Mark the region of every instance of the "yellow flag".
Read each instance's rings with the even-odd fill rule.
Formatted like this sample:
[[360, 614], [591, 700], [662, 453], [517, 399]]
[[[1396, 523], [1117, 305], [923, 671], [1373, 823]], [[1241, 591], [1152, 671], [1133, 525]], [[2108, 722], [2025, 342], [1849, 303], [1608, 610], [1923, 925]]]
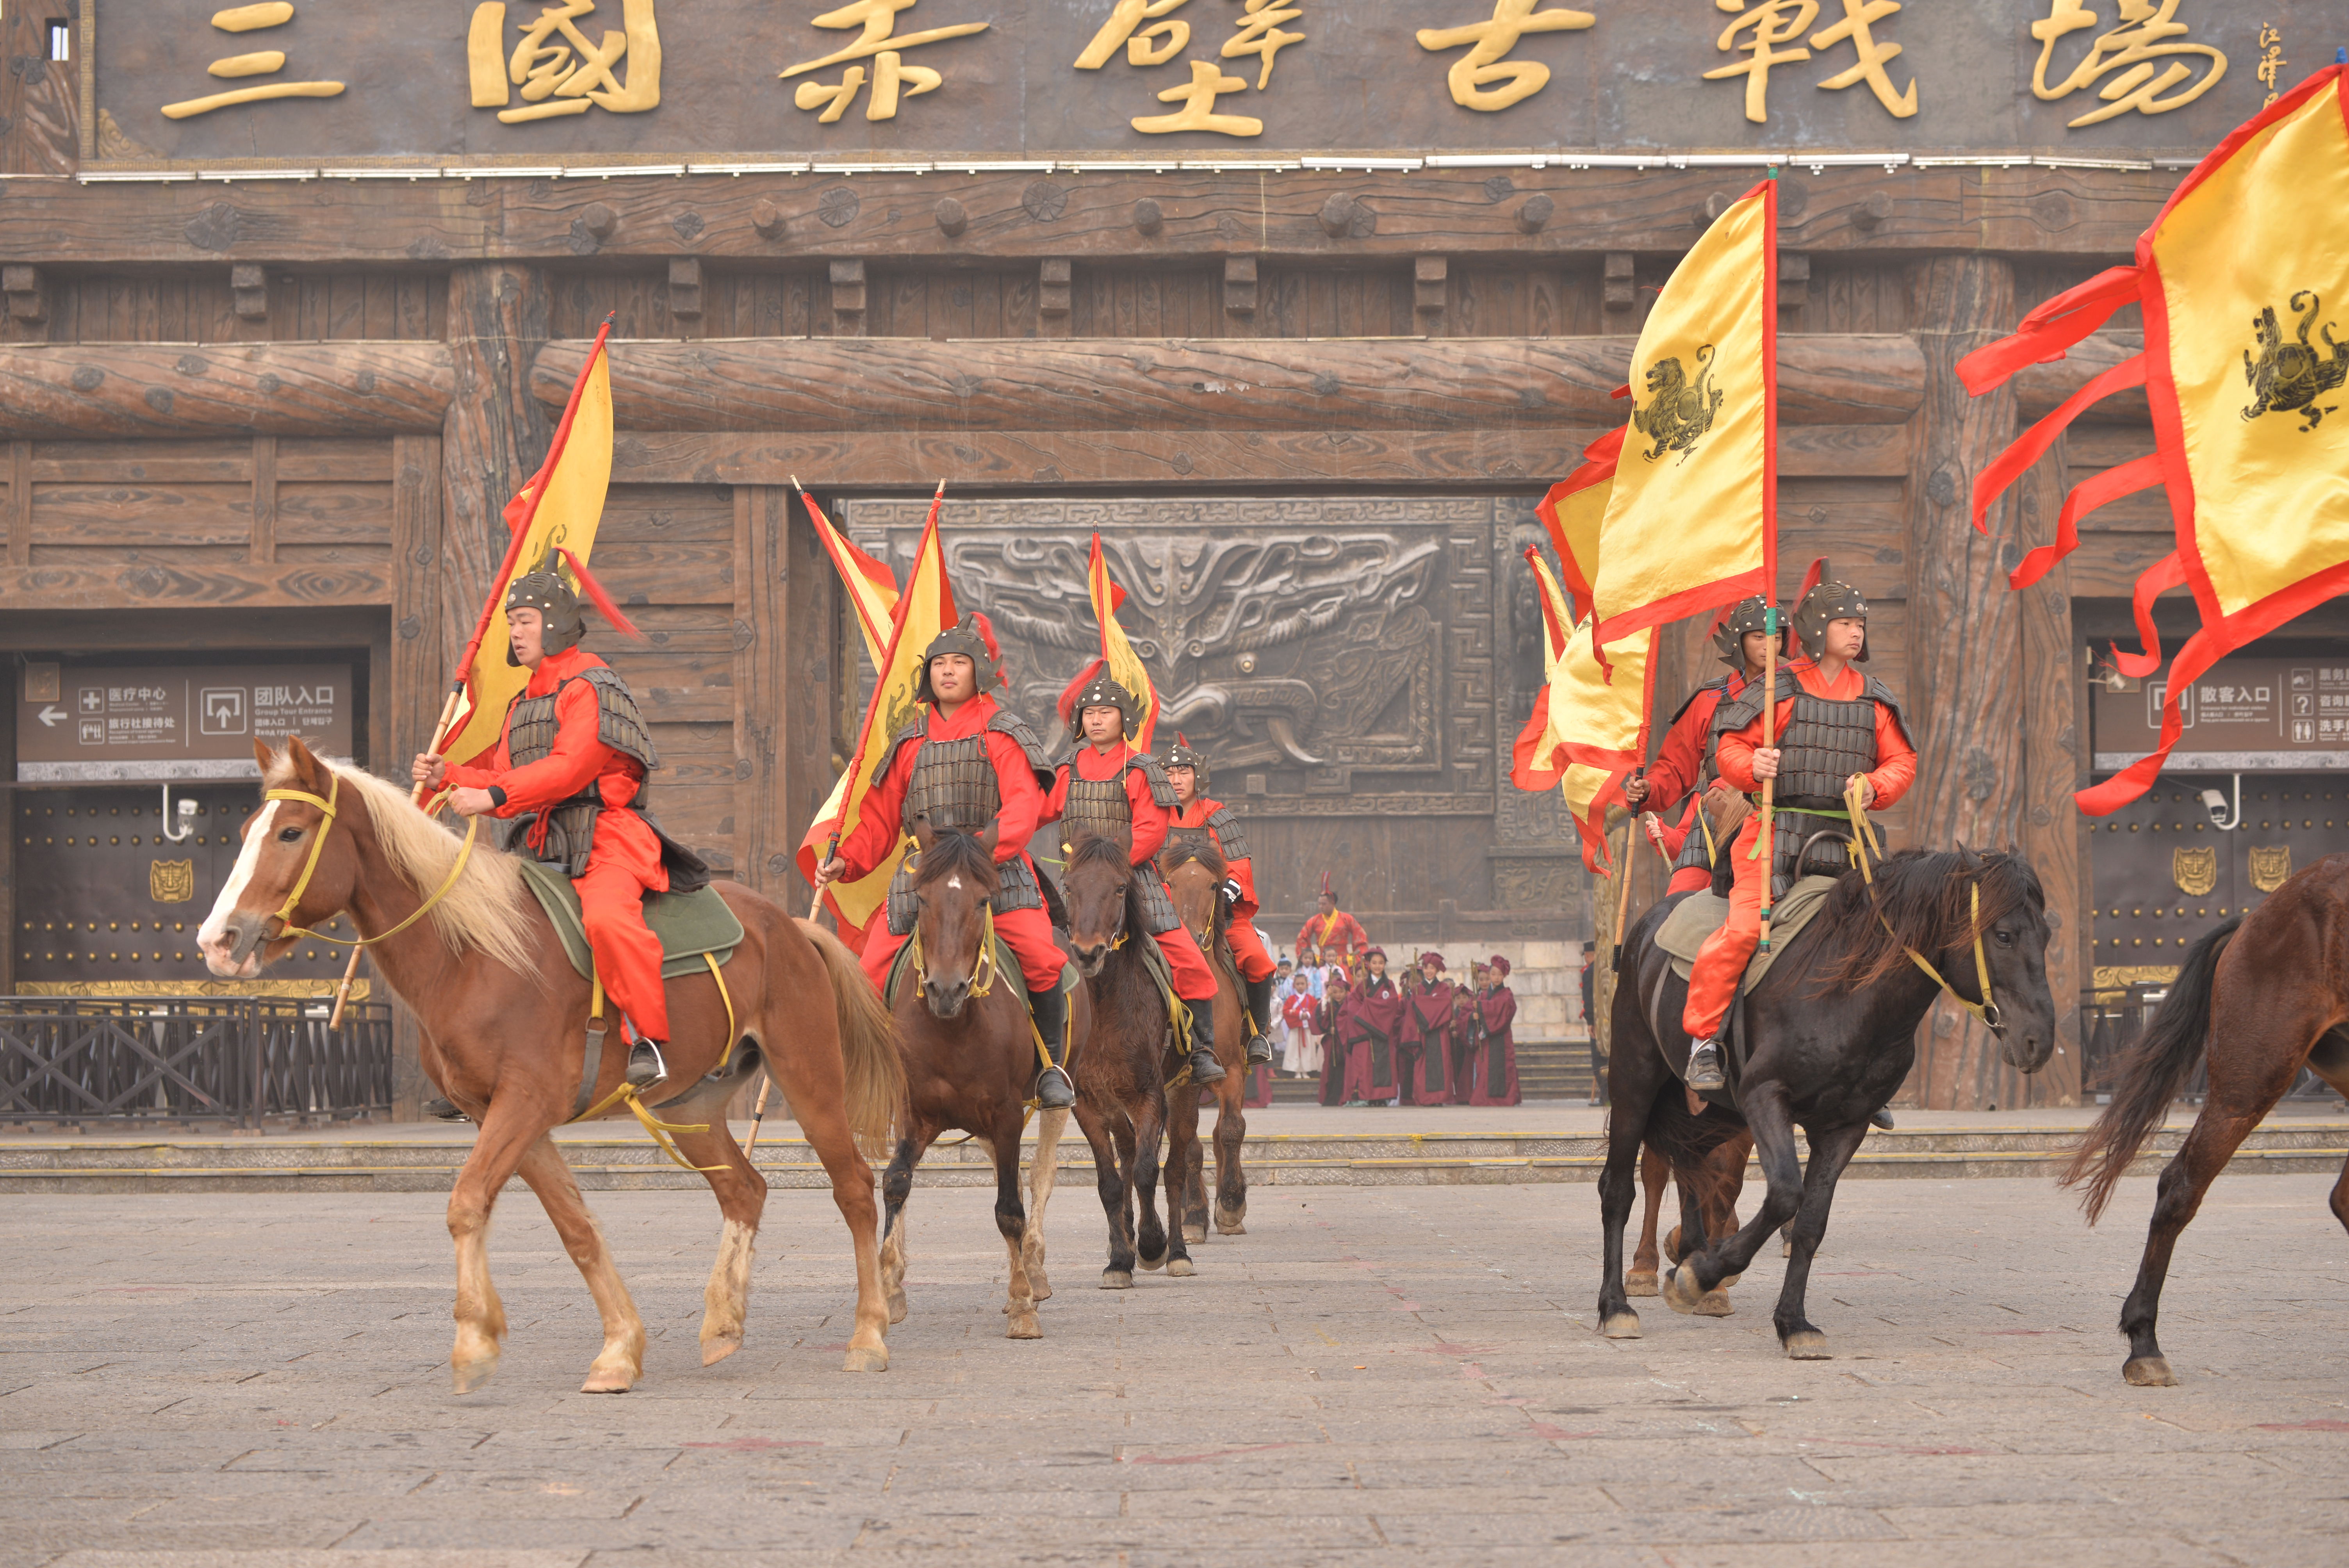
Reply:
[[1776, 186], [1767, 180], [1729, 207], [1682, 261], [1661, 292], [1640, 335], [1632, 366], [1633, 412], [1623, 438], [1602, 521], [1598, 573], [1592, 583], [1599, 641], [1609, 648], [1635, 633], [1769, 589], [1775, 578]]
[[1584, 846], [1585, 863], [1598, 870], [1604, 861], [1604, 811], [1609, 805], [1622, 802], [1621, 783], [1647, 757], [1655, 630], [1644, 627], [1610, 649], [1608, 666], [1600, 664], [1592, 642], [1593, 621], [1588, 616], [1568, 626], [1567, 596], [1537, 550], [1525, 552], [1538, 584], [1544, 610], [1546, 687], [1537, 695], [1533, 716], [1517, 740], [1512, 779], [1525, 789], [1560, 787]]

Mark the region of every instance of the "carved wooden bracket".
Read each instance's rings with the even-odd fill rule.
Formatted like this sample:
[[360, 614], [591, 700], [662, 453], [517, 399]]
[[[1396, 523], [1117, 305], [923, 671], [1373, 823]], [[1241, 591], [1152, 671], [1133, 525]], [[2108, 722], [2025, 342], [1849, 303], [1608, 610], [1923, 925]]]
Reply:
[[1414, 314], [1423, 330], [1432, 330], [1445, 309], [1448, 296], [1448, 260], [1445, 256], [1422, 256], [1414, 258]]
[[1516, 222], [1520, 231], [1528, 234], [1538, 232], [1552, 220], [1556, 211], [1556, 201], [1547, 193], [1535, 193], [1518, 207]]
[[265, 268], [260, 263], [242, 263], [232, 264], [231, 280], [233, 312], [238, 318], [248, 321], [262, 321], [267, 317], [267, 294]]
[[1067, 258], [1044, 258], [1039, 263], [1038, 309], [1040, 320], [1040, 335], [1047, 336], [1068, 336], [1071, 327], [1071, 263]]
[[864, 263], [861, 260], [834, 260], [828, 264], [836, 333], [844, 335], [861, 336], [864, 334], [866, 319], [866, 281]]
[[698, 258], [671, 258], [668, 263], [668, 310], [673, 316], [694, 318], [702, 315], [702, 264]]
[[44, 281], [37, 268], [27, 264], [10, 264], [0, 268], [0, 295], [5, 295], [7, 315], [12, 318], [21, 321], [37, 323], [47, 320], [47, 309]]
[[1633, 253], [1626, 252], [1614, 252], [1606, 253], [1604, 260], [1602, 307], [1605, 312], [1625, 312], [1636, 307], [1635, 263]]
[[958, 237], [968, 230], [968, 217], [964, 204], [956, 197], [948, 196], [939, 199], [934, 205], [934, 217], [939, 231], [948, 237]]
[[1779, 259], [1777, 308], [1783, 311], [1801, 308], [1806, 304], [1810, 273], [1810, 258], [1807, 253], [1782, 252]]
[[1257, 306], [1257, 259], [1253, 255], [1227, 257], [1225, 263], [1224, 292], [1224, 308], [1228, 316], [1253, 316]]
[[770, 197], [761, 196], [752, 204], [751, 216], [754, 230], [763, 239], [770, 242], [780, 241], [785, 237], [789, 225], [788, 215], [784, 209]]

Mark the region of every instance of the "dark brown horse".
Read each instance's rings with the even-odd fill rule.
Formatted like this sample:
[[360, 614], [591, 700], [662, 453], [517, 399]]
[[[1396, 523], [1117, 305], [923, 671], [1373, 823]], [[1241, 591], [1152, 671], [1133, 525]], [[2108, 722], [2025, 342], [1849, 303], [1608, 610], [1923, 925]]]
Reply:
[[1087, 1050], [1072, 1075], [1077, 1094], [1074, 1116], [1092, 1151], [1098, 1188], [1110, 1230], [1109, 1259], [1101, 1282], [1104, 1289], [1131, 1288], [1134, 1264], [1182, 1277], [1195, 1273], [1178, 1227], [1170, 1236], [1156, 1211], [1161, 1148], [1167, 1120], [1173, 1031], [1167, 1006], [1143, 955], [1148, 943], [1126, 834], [1077, 836], [1068, 842], [1063, 886], [1072, 954], [1086, 979], [1094, 1015]]
[[1203, 952], [1218, 984], [1215, 1012], [1217, 1060], [1226, 1068], [1223, 1079], [1202, 1091], [1186, 1088], [1170, 1096], [1168, 1151], [1165, 1182], [1171, 1223], [1178, 1221], [1185, 1243], [1205, 1242], [1210, 1219], [1204, 1177], [1204, 1152], [1199, 1134], [1200, 1091], [1216, 1096], [1217, 1117], [1214, 1134], [1217, 1176], [1213, 1223], [1220, 1234], [1246, 1234], [1247, 1183], [1242, 1163], [1247, 1078], [1245, 1042], [1250, 1031], [1240, 978], [1226, 935], [1229, 912], [1218, 891], [1227, 873], [1226, 863], [1212, 847], [1194, 841], [1166, 850], [1161, 858], [1177, 914]]
[[[492, 1208], [509, 1177], [519, 1173], [540, 1199], [599, 1307], [605, 1338], [584, 1390], [625, 1393], [642, 1374], [645, 1329], [551, 1130], [572, 1119], [585, 1068], [591, 983], [576, 974], [513, 857], [477, 844], [461, 862], [459, 841], [411, 802], [406, 789], [317, 758], [295, 738], [277, 755], [258, 743], [264, 803], [244, 825], [240, 858], [198, 938], [213, 975], [248, 979], [296, 945], [305, 929], [347, 911], [385, 979], [419, 1016], [423, 1068], [480, 1129], [448, 1202], [459, 1272], [452, 1372], [458, 1393], [474, 1389], [494, 1370], [507, 1323], [487, 1267], [486, 1241]], [[741, 1152], [723, 1117], [728, 1099], [761, 1063], [771, 1072], [825, 1168], [854, 1246], [858, 1305], [843, 1366], [850, 1371], [885, 1369], [886, 1306], [878, 1267], [872, 1176], [857, 1140], [880, 1143], [903, 1088], [888, 1019], [848, 951], [749, 889], [719, 884], [745, 934], [716, 980], [699, 975], [670, 983], [669, 1077], [653, 1097], [671, 1121], [678, 1148], [708, 1179], [725, 1217], [700, 1336], [705, 1366], [739, 1349], [766, 1182]], [[626, 1051], [605, 1051], [591, 1091], [598, 1101], [621, 1087]]]
[[[1030, 1339], [1043, 1336], [1035, 1305], [1051, 1294], [1042, 1275], [1041, 1202], [1032, 1215], [1023, 1208], [1019, 1174], [1026, 1106], [1041, 1064], [1021, 975], [999, 964], [987, 910], [999, 887], [993, 825], [982, 834], [930, 831], [926, 820], [917, 820], [916, 923], [911, 940], [915, 983], [901, 987], [894, 1005], [906, 1085], [895, 1152], [883, 1181], [885, 1215], [881, 1261], [892, 1322], [902, 1321], [906, 1309], [903, 1285], [908, 1256], [905, 1211], [917, 1162], [941, 1131], [964, 1130], [988, 1148], [997, 1177], [996, 1221], [1008, 1250], [1007, 1337]], [[1069, 1012], [1073, 1055], [1081, 1057], [1091, 1019], [1081, 987]], [[1065, 1111], [1045, 1113], [1051, 1126], [1036, 1156], [1040, 1171], [1049, 1168]]]
[[[1624, 1283], [1627, 1296], [1659, 1295], [1659, 1224], [1666, 1186], [1678, 1186], [1681, 1217], [1663, 1240], [1662, 1256], [1676, 1264], [1706, 1242], [1723, 1240], [1740, 1228], [1736, 1207], [1753, 1143], [1752, 1133], [1742, 1126], [1699, 1158], [1692, 1181], [1675, 1183], [1671, 1158], [1653, 1143], [1643, 1148], [1639, 1170], [1645, 1202], [1641, 1233]], [[1695, 1311], [1697, 1315], [1730, 1315], [1733, 1312], [1724, 1286], [1716, 1286]]]
[[[2175, 1244], [2235, 1150], [2291, 1087], [2303, 1065], [2349, 1098], [2349, 856], [2333, 855], [2292, 876], [2254, 910], [2230, 919], [2195, 943], [2138, 1043], [2114, 1066], [2115, 1092], [2061, 1179], [2064, 1185], [2087, 1181], [2085, 1206], [2092, 1224], [2100, 1215], [2147, 1135], [2159, 1125], [2196, 1063], [2208, 1061], [2208, 1094], [2182, 1146], [2162, 1172], [2138, 1274], [2124, 1305], [2119, 1326], [2131, 1344], [2122, 1374], [2130, 1384], [2168, 1387], [2178, 1382], [2156, 1339], [2158, 1303]], [[2329, 1201], [2335, 1218], [2349, 1228], [2349, 1166], [2345, 1166]]]

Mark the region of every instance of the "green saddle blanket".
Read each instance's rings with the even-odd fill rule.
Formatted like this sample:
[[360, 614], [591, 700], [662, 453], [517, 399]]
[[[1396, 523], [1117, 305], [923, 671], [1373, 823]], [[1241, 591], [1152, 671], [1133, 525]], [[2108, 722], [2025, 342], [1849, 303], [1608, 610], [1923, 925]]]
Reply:
[[[706, 972], [705, 954], [722, 965], [744, 937], [744, 927], [714, 885], [686, 894], [651, 893], [643, 900], [646, 923], [663, 944], [663, 978]], [[521, 861], [525, 882], [545, 910], [574, 968], [583, 976], [593, 976], [593, 962], [575, 888], [561, 868], [525, 859]]]
[[[1758, 985], [1771, 965], [1823, 906], [1826, 894], [1837, 884], [1838, 877], [1807, 876], [1797, 882], [1772, 910], [1770, 949], [1757, 953], [1748, 965], [1744, 988], [1749, 991]], [[1657, 934], [1656, 944], [1672, 956], [1674, 972], [1684, 980], [1690, 978], [1694, 959], [1704, 938], [1727, 923], [1729, 900], [1704, 892], [1686, 898], [1669, 914]]]

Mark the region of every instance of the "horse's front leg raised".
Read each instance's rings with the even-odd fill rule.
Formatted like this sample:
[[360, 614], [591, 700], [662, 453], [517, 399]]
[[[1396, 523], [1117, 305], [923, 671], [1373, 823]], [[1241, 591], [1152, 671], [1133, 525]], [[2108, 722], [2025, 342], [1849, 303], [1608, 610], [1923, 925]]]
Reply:
[[1814, 1255], [1823, 1236], [1838, 1177], [1863, 1141], [1866, 1122], [1814, 1132], [1809, 1139], [1810, 1154], [1800, 1206], [1792, 1223], [1792, 1247], [1774, 1322], [1788, 1357], [1804, 1360], [1831, 1358], [1825, 1336], [1805, 1316], [1807, 1275]]
[[479, 1387], [495, 1369], [507, 1326], [502, 1305], [491, 1279], [486, 1254], [487, 1235], [493, 1205], [506, 1181], [517, 1171], [529, 1150], [550, 1129], [546, 1119], [519, 1095], [489, 1108], [470, 1153], [452, 1187], [446, 1217], [456, 1253], [457, 1290], [454, 1312], [457, 1326], [450, 1361], [454, 1391], [461, 1395]]
[[1019, 1169], [1021, 1125], [1016, 1114], [999, 1123], [989, 1141], [997, 1179], [996, 1222], [1008, 1250], [1007, 1323], [1006, 1336], [1017, 1339], [1042, 1338], [1023, 1250], [1028, 1230], [1028, 1215], [1023, 1206]]
[[626, 1393], [641, 1375], [646, 1341], [643, 1325], [613, 1262], [605, 1239], [585, 1203], [566, 1161], [550, 1138], [542, 1135], [530, 1145], [519, 1164], [519, 1173], [537, 1195], [596, 1303], [605, 1341], [581, 1388], [585, 1393]]
[[1246, 1075], [1234, 1072], [1217, 1088], [1221, 1090], [1215, 1135], [1217, 1179], [1214, 1217], [1215, 1228], [1220, 1234], [1246, 1234], [1247, 1181], [1241, 1160], [1247, 1128], [1245, 1113]]
[[1753, 1220], [1724, 1240], [1712, 1243], [1667, 1272], [1662, 1282], [1662, 1295], [1676, 1312], [1695, 1313], [1707, 1294], [1746, 1271], [1764, 1240], [1795, 1213], [1802, 1202], [1803, 1173], [1794, 1141], [1794, 1128], [1782, 1083], [1750, 1081], [1741, 1099], [1767, 1183], [1766, 1193]]

